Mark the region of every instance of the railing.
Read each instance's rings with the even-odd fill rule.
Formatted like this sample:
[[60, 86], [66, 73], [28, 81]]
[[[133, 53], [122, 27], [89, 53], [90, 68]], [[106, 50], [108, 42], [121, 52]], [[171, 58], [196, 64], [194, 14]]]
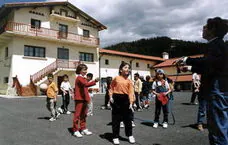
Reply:
[[67, 32], [67, 33], [66, 37], [62, 37], [62, 32], [57, 30], [40, 27], [41, 28], [32, 28], [31, 25], [20, 23], [12, 22], [8, 22], [5, 26], [5, 31], [10, 31], [19, 33], [24, 35], [35, 36], [45, 37], [51, 39], [49, 38], [56, 39], [61, 39], [70, 41], [76, 43], [84, 44], [89, 45], [99, 45], [99, 38], [88, 37], [84, 37], [81, 35], [80, 35], [73, 33]]
[[56, 61], [47, 66], [36, 73], [32, 75], [31, 76], [31, 80], [35, 83], [37, 82], [46, 76], [50, 73], [52, 73], [59, 68], [66, 69], [77, 69], [75, 68], [79, 65], [77, 64], [80, 64], [80, 61], [76, 61], [68, 60], [57, 59]]

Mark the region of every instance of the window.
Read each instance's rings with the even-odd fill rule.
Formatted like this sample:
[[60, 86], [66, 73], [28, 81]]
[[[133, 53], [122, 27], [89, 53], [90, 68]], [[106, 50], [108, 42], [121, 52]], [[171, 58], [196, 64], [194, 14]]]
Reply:
[[147, 68], [150, 68], [151, 67], [150, 64], [147, 64]]
[[105, 64], [108, 65], [109, 65], [109, 60], [107, 59], [105, 59]]
[[67, 59], [68, 61], [69, 57], [69, 49], [65, 48], [58, 48], [57, 56], [58, 54], [57, 58], [58, 56], [58, 59]]
[[139, 63], [137, 61], [136, 63], [136, 67], [139, 67]]
[[41, 25], [41, 21], [40, 20], [32, 19], [31, 20], [31, 28], [36, 28], [40, 29]]
[[89, 37], [90, 35], [90, 34], [89, 30], [87, 30], [83, 29], [83, 36], [85, 37]]
[[8, 56], [8, 47], [6, 47], [5, 50], [5, 58], [9, 57]]
[[8, 83], [9, 80], [8, 77], [4, 77], [4, 83]]
[[66, 11], [68, 10], [60, 9], [60, 15], [65, 16], [67, 16], [68, 12]]
[[43, 47], [31, 46], [25, 45], [24, 48], [24, 56], [40, 57], [45, 57], [45, 48]]
[[80, 52], [80, 59], [79, 57], [80, 61], [86, 61], [93, 62], [94, 61], [94, 57], [92, 53], [86, 53]]
[[59, 38], [67, 38], [68, 30], [68, 26], [67, 25], [59, 24]]

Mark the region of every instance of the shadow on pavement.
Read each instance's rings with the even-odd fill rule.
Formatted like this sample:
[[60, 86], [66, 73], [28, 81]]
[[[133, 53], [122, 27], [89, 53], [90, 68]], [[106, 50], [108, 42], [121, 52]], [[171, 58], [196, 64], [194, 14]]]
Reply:
[[106, 125], [109, 126], [113, 125], [112, 124], [112, 122], [110, 122]]
[[72, 136], [73, 134], [73, 128], [71, 126], [69, 129], [68, 127], [68, 131]]
[[[103, 133], [105, 134], [98, 135], [103, 139], [105, 139], [112, 143], [113, 141], [112, 142], [113, 137], [112, 133]], [[127, 141], [129, 140], [120, 136], [119, 139], [119, 140], [123, 141]]]
[[183, 105], [193, 105], [190, 103], [180, 103]]
[[153, 127], [153, 124], [155, 123], [149, 122], [141, 122], [142, 125]]
[[51, 118], [49, 117], [39, 117], [36, 119], [43, 120], [41, 119], [45, 120], [49, 120]]
[[[198, 130], [197, 125], [198, 124], [190, 124], [188, 125], [182, 126], [180, 127], [185, 128], [190, 127], [190, 128]], [[207, 129], [207, 124], [203, 124], [203, 128], [206, 129]]]

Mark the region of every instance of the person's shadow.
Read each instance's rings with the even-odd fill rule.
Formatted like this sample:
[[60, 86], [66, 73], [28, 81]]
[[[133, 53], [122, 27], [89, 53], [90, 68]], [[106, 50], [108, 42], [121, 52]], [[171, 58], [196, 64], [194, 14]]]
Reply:
[[36, 119], [41, 120], [49, 120], [51, 118], [49, 117], [39, 117]]
[[[113, 134], [111, 133], [105, 133], [100, 135], [99, 134], [100, 138], [105, 139], [112, 143], [113, 143], [113, 139], [112, 141], [113, 137]], [[124, 138], [120, 136], [119, 139], [119, 140], [124, 141], [128, 141], [128, 139], [126, 138]]]
[[[197, 125], [198, 124], [188, 124], [190, 125], [180, 126], [183, 128], [189, 128], [187, 127], [198, 130]], [[203, 128], [206, 129], [207, 129], [207, 124], [203, 124]]]

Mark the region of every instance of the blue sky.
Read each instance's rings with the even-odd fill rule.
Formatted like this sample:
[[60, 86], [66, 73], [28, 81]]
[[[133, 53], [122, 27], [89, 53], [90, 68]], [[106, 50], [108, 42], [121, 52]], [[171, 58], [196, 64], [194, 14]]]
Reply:
[[[210, 18], [218, 16], [222, 18], [228, 19], [227, 7], [228, 5], [228, 0], [219, 0], [219, 2], [214, 0], [187, 0], [189, 1], [181, 0], [67, 0], [74, 5], [99, 21], [108, 27], [108, 29], [100, 32], [101, 47], [107, 46], [113, 44], [125, 41], [131, 41], [143, 38], [147, 38], [159, 36], [167, 36], [171, 38], [184, 40], [197, 41], [206, 41], [202, 39], [202, 28], [208, 18]], [[44, 0], [0, 0], [0, 6], [4, 3], [14, 2], [29, 1], [46, 1]], [[45, 0], [48, 1], [66, 1], [64, 0]], [[228, 35], [226, 35], [225, 39], [228, 40]]]

